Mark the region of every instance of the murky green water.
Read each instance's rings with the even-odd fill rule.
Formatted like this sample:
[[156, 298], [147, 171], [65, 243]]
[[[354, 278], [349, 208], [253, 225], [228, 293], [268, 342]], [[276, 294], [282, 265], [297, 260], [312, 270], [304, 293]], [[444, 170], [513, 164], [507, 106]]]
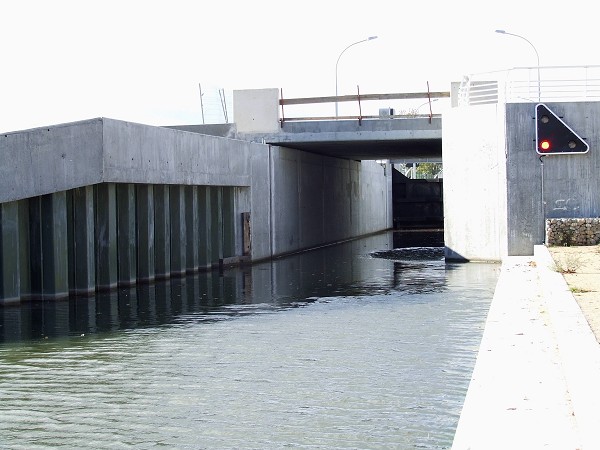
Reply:
[[99, 297], [0, 309], [0, 448], [141, 448], [238, 449], [321, 448], [331, 449], [450, 448], [500, 267], [490, 264], [445, 265], [440, 248], [394, 250], [390, 233], [224, 273], [203, 274]]

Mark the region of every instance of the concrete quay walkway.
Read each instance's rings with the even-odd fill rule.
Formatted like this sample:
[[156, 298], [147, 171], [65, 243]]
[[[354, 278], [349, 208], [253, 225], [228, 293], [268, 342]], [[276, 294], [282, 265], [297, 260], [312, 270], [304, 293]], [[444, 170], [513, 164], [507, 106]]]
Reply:
[[586, 450], [600, 450], [600, 347], [561, 274], [553, 270], [553, 262], [546, 246], [535, 246], [534, 257], [509, 257], [503, 261], [499, 278], [488, 316], [476, 363], [451, 450], [529, 449]]

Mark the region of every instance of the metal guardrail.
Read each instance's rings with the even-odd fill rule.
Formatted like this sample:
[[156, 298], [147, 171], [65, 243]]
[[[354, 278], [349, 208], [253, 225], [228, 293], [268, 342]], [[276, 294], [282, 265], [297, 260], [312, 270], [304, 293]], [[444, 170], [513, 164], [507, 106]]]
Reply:
[[[439, 114], [434, 115], [430, 110], [430, 114], [406, 114], [362, 115], [362, 102], [366, 101], [383, 100], [427, 99], [430, 105], [434, 99], [450, 98], [450, 92], [435, 92], [399, 93], [375, 94], [361, 94], [357, 86], [357, 95], [332, 96], [318, 97], [295, 98], [285, 99], [282, 90], [279, 102], [281, 109], [281, 114], [280, 123], [282, 128], [285, 122], [294, 121], [327, 120], [346, 120], [350, 119], [359, 121], [359, 123], [364, 119], [369, 119], [419, 117], [424, 117], [429, 118], [430, 122], [433, 117], [439, 116]], [[287, 105], [298, 105], [332, 103], [338, 103], [341, 102], [356, 102], [358, 107], [359, 114], [348, 116], [323, 116], [301, 117], [286, 117], [284, 107]]]
[[456, 106], [469, 106], [494, 103], [512, 103], [533, 102], [600, 101], [600, 66], [596, 65], [588, 66], [557, 66], [535, 67], [518, 67], [506, 70], [473, 74], [464, 77], [458, 90]]

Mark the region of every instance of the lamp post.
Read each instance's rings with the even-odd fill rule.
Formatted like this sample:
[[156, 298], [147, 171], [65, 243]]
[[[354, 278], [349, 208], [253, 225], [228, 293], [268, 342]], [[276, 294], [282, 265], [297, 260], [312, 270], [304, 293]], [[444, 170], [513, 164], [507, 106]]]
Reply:
[[358, 44], [372, 40], [376, 39], [378, 37], [376, 36], [371, 36], [367, 38], [353, 43], [349, 45], [342, 51], [338, 57], [336, 62], [335, 75], [335, 93], [336, 97], [335, 108], [335, 112], [336, 118], [338, 115], [338, 104], [337, 100], [338, 92], [338, 64], [341, 57], [344, 53], [347, 50], [351, 47]]
[[496, 33], [517, 37], [526, 41], [533, 49], [536, 55], [537, 61], [537, 67], [538, 89], [538, 102], [541, 101], [541, 91], [540, 70], [540, 63], [539, 56], [538, 52], [536, 48], [529, 40], [522, 36], [516, 34], [510, 33], [504, 30], [495, 30]]

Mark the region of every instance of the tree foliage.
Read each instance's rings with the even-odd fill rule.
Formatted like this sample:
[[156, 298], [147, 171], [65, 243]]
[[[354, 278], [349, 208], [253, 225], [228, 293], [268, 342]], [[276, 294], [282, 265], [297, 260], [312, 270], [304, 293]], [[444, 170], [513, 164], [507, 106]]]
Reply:
[[431, 163], [427, 162], [425, 163], [421, 163], [417, 164], [416, 173], [426, 178], [433, 178], [441, 172], [442, 168], [442, 163]]

